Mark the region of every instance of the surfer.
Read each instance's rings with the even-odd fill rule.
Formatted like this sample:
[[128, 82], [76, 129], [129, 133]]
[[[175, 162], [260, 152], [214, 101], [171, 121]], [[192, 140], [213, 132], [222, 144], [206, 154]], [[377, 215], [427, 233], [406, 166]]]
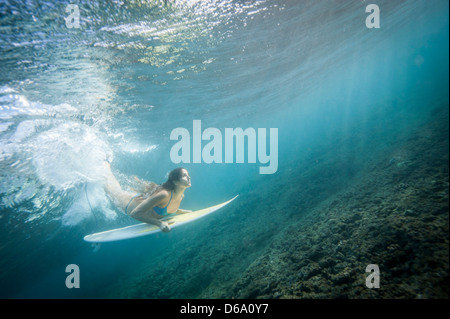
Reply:
[[158, 226], [162, 231], [167, 232], [171, 230], [168, 223], [159, 219], [170, 214], [181, 214], [191, 212], [190, 210], [185, 210], [179, 209], [180, 204], [184, 196], [184, 191], [191, 186], [191, 182], [189, 172], [185, 169], [181, 167], [175, 169], [170, 172], [167, 181], [160, 185], [150, 182], [139, 181], [144, 187], [145, 191], [137, 195], [128, 191], [123, 190], [121, 186], [111, 170], [110, 164], [105, 162], [107, 173], [105, 186], [105, 190], [116, 205], [128, 215], [133, 218], [140, 221]]

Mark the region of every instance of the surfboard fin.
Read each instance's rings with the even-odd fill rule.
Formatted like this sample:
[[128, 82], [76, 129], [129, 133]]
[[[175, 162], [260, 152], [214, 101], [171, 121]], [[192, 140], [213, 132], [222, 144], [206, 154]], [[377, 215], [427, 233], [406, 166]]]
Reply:
[[101, 247], [101, 243], [93, 243], [92, 242], [91, 247], [93, 247], [93, 252], [95, 253], [99, 251]]

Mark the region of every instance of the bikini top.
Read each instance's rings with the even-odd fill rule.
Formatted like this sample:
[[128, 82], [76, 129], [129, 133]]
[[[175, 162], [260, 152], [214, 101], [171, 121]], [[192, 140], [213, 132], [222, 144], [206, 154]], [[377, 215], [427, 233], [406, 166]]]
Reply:
[[168, 215], [167, 208], [168, 207], [170, 203], [172, 198], [173, 193], [171, 190], [171, 194], [170, 199], [167, 205], [163, 208], [161, 208], [157, 206], [153, 207], [154, 211], [158, 214], [162, 216]]

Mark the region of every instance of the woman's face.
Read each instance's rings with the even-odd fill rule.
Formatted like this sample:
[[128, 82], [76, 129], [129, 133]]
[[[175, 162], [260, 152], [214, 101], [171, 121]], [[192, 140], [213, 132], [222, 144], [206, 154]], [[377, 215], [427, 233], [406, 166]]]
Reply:
[[189, 187], [191, 186], [191, 181], [189, 173], [187, 170], [183, 169], [181, 172], [181, 176], [179, 180], [176, 183], [180, 185], [180, 186]]

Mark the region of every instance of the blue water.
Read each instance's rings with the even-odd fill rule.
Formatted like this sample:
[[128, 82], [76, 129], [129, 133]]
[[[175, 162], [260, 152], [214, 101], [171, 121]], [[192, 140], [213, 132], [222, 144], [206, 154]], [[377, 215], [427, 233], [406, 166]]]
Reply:
[[[313, 165], [321, 165], [330, 179], [327, 183], [316, 181], [325, 191], [312, 200], [319, 202], [349, 184], [379, 158], [389, 153], [398, 140], [407, 140], [418, 127], [425, 125], [436, 109], [448, 108], [448, 11], [448, 1], [379, 1], [381, 25], [380, 29], [368, 29], [365, 24], [367, 3], [362, 1], [168, 1], [167, 5], [160, 1], [76, 1], [80, 14], [80, 28], [68, 28], [64, 19], [69, 1], [19, 1], [1, 0], [0, 5], [0, 237], [0, 297], [5, 298], [103, 298], [107, 297], [160, 298], [196, 298], [203, 295], [215, 278], [211, 269], [215, 254], [231, 257], [235, 268], [227, 270], [218, 263], [215, 270], [227, 281], [237, 280], [242, 273], [291, 222], [301, 217], [296, 211], [300, 202], [285, 195], [286, 189], [299, 189], [311, 182], [306, 173]], [[136, 223], [116, 209], [102, 189], [103, 159], [111, 157], [113, 170], [124, 187], [132, 187], [132, 176], [161, 183], [175, 166], [169, 155], [175, 141], [169, 139], [173, 128], [184, 127], [192, 133], [193, 120], [201, 120], [203, 129], [214, 126], [224, 134], [226, 128], [278, 128], [278, 168], [275, 174], [259, 175], [259, 163], [213, 163], [183, 163], [192, 177], [192, 187], [186, 191], [182, 209], [199, 209], [241, 195], [226, 210], [170, 233], [102, 245], [98, 252], [81, 238], [90, 233]], [[139, 278], [151, 273], [163, 273], [178, 283], [178, 291], [161, 288], [149, 291], [139, 287]], [[65, 267], [76, 263], [80, 269], [80, 288], [67, 289]], [[250, 245], [253, 251], [246, 256], [236, 255], [230, 236]], [[263, 229], [270, 234], [258, 245], [251, 244]], [[187, 255], [199, 270], [186, 271]], [[195, 250], [203, 247], [211, 254], [200, 258]], [[260, 214], [281, 205], [286, 208], [273, 214]], [[324, 159], [323, 150], [332, 151], [333, 157]], [[253, 209], [255, 196], [259, 198], [258, 209]], [[177, 263], [183, 267], [178, 271], [172, 271]]]

